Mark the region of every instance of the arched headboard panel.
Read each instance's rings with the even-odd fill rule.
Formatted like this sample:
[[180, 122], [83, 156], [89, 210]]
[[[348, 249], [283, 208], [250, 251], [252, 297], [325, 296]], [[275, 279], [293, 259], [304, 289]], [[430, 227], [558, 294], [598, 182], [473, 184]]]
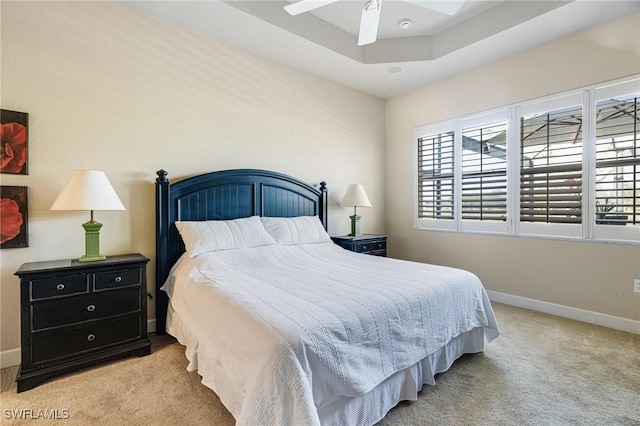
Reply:
[[166, 295], [160, 288], [168, 277], [170, 269], [184, 251], [184, 245], [175, 225], [175, 221], [227, 220], [252, 216], [282, 217], [311, 216], [318, 215], [326, 230], [327, 226], [327, 191], [325, 182], [321, 182], [318, 189], [296, 178], [276, 172], [256, 169], [235, 169], [213, 172], [196, 176], [173, 183], [169, 182], [166, 171], [162, 170], [157, 171], [156, 188], [156, 332], [164, 335], [168, 300]]

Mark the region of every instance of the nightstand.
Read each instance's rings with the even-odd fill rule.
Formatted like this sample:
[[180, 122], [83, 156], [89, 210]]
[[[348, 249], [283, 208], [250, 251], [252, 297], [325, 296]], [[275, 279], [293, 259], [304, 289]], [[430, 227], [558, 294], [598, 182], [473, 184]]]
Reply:
[[360, 253], [386, 257], [387, 253], [387, 235], [378, 235], [364, 234], [360, 236], [349, 236], [331, 237], [334, 242], [335, 243], [348, 250]]
[[21, 366], [16, 379], [18, 392], [25, 391], [56, 375], [92, 365], [102, 361], [130, 355], [144, 356], [150, 354], [150, 342], [147, 335], [146, 300], [147, 291], [146, 266], [149, 259], [139, 253], [114, 256], [108, 256], [106, 260], [82, 263], [77, 260], [65, 260], [25, 263], [15, 273], [20, 279], [21, 305]]

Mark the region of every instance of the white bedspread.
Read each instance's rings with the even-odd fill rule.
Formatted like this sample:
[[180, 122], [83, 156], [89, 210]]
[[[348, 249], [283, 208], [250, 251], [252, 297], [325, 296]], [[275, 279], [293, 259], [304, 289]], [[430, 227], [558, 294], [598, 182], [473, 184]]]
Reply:
[[495, 319], [487, 296], [479, 279], [471, 273], [457, 269], [351, 253], [331, 243], [287, 246], [275, 245], [202, 254], [194, 258], [181, 257], [164, 288], [170, 296], [171, 306], [207, 353], [189, 353], [190, 370], [198, 369], [198, 356], [213, 358], [226, 374], [202, 374], [204, 384], [214, 389], [240, 425], [273, 424], [319, 424], [318, 409], [343, 396], [357, 396], [368, 392], [393, 373], [411, 366], [441, 348], [458, 335], [482, 326], [489, 341], [498, 335]]

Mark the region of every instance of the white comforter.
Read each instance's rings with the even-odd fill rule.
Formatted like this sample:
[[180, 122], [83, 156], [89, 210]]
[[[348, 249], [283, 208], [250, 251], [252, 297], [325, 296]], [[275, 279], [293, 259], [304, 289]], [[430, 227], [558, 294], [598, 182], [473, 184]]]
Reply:
[[197, 356], [206, 356], [214, 359], [224, 373], [203, 375], [241, 425], [272, 424], [319, 424], [317, 409], [342, 396], [363, 395], [395, 372], [411, 366], [448, 343], [453, 337], [482, 326], [489, 341], [498, 335], [495, 319], [488, 299], [480, 280], [471, 273], [457, 269], [351, 253], [332, 243], [289, 245], [275, 245], [202, 254], [194, 258], [181, 257], [164, 288], [170, 296], [171, 305], [206, 353], [189, 353], [191, 371], [198, 368]]

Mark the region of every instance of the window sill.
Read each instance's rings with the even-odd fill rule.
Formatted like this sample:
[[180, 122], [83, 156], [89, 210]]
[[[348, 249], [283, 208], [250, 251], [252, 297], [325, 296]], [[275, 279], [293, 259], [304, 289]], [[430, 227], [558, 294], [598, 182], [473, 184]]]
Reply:
[[523, 234], [517, 234], [500, 232], [460, 230], [419, 227], [414, 227], [414, 231], [424, 231], [450, 233], [472, 235], [481, 235], [497, 237], [520, 238], [572, 242], [621, 245], [636, 246], [640, 246], [640, 240], [606, 239], [602, 238], [598, 239], [594, 238], [592, 239], [580, 237], [547, 235]]

